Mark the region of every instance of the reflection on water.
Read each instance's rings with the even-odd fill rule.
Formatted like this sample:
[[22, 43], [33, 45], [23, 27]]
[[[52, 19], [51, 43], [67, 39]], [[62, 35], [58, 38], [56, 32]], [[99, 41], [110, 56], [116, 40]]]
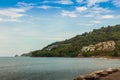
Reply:
[[73, 80], [76, 76], [81, 75], [87, 74], [93, 71], [101, 69], [105, 69], [111, 67], [115, 68], [119, 66], [120, 65], [120, 61], [118, 60], [105, 59], [101, 59], [83, 58], [38, 58], [20, 57], [13, 58], [7, 57], [9, 58], [0, 58], [0, 80]]

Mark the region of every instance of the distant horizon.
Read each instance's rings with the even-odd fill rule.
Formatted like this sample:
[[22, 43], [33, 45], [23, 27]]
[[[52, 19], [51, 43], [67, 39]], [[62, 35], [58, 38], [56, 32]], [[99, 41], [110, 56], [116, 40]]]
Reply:
[[112, 26], [115, 25], [120, 24], [120, 13], [119, 15], [120, 7], [120, 1], [118, 0], [39, 0], [11, 0], [2, 0], [0, 3], [0, 57], [4, 56], [8, 56], [21, 55], [21, 54], [36, 50], [41, 49], [49, 44], [54, 43], [52, 42], [60, 41], [71, 38], [82, 33], [92, 31], [93, 29], [97, 29], [102, 27], [103, 26], [107, 27], [108, 25]]

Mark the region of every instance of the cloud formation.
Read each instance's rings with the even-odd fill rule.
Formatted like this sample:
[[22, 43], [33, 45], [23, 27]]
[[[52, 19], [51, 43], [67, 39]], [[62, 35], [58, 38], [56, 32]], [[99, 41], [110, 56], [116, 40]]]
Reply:
[[120, 0], [113, 0], [113, 4], [118, 7], [120, 7]]
[[98, 3], [107, 2], [110, 0], [87, 0], [87, 4], [88, 6], [92, 6]]
[[41, 5], [43, 6], [39, 6], [36, 8], [45, 9], [43, 10], [52, 9], [60, 9], [60, 7], [54, 7], [46, 5]]
[[52, 3], [57, 4], [55, 3], [60, 4], [66, 5], [73, 4], [72, 0], [50, 0], [52, 1], [48, 0], [44, 0], [43, 2], [39, 2], [44, 4], [45, 2], [45, 4], [48, 3]]
[[70, 0], [57, 0], [59, 1], [54, 1], [54, 3], [63, 4], [72, 4], [74, 3]]
[[81, 3], [84, 1], [82, 0], [76, 0], [76, 2]]
[[43, 5], [38, 7], [38, 8], [44, 9], [48, 9], [53, 8], [51, 6]]
[[95, 20], [93, 21], [90, 22], [97, 24], [102, 22], [101, 21]]
[[74, 13], [76, 12], [65, 11], [63, 10], [61, 14], [62, 16], [66, 16], [74, 18], [78, 16]]
[[19, 2], [18, 5], [20, 7], [16, 8], [1, 8], [0, 11], [0, 21], [3, 22], [1, 21], [5, 22], [9, 22], [8, 21], [12, 22], [16, 22], [20, 20], [18, 19], [26, 15], [25, 12], [30, 9], [32, 8], [32, 4], [22, 3], [24, 2]]
[[113, 15], [104, 15], [100, 17], [102, 18], [100, 19], [112, 19], [116, 17]]
[[76, 7], [76, 9], [78, 12], [82, 12], [87, 10], [87, 7]]

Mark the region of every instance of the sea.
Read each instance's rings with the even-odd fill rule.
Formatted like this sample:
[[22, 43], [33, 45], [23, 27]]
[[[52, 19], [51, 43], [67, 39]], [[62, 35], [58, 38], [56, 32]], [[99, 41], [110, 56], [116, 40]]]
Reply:
[[46, 57], [42, 58], [40, 57], [36, 58], [30, 57], [0, 57], [0, 80], [72, 80], [78, 76], [82, 75], [86, 75], [94, 71], [99, 70], [110, 68], [118, 68], [116, 67], [120, 66], [120, 61], [119, 59], [115, 59], [97, 58], [66, 58], [50, 57], [51, 58]]

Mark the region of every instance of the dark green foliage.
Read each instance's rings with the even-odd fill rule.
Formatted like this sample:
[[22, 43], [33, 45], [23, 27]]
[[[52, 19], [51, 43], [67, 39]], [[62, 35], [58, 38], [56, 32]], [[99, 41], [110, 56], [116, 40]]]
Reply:
[[96, 51], [93, 51], [89, 52], [85, 52], [81, 54], [85, 57], [96, 56], [101, 56], [100, 53], [102, 52]]
[[[58, 42], [56, 42], [47, 46], [41, 50], [39, 50], [31, 52], [32, 54], [32, 56], [43, 57], [73, 57], [77, 56], [80, 52], [82, 47], [85, 46], [89, 45], [90, 44], [96, 44], [96, 43], [110, 40], [114, 40], [115, 41], [120, 40], [120, 25], [118, 25], [114, 26], [103, 27], [100, 29], [95, 29], [91, 32], [88, 33], [86, 32], [81, 35], [78, 35], [70, 39], [64, 41]], [[120, 45], [117, 45], [115, 50], [111, 52], [96, 52], [98, 51], [84, 53], [83, 56], [89, 57], [90, 56], [95, 56], [99, 55], [108, 56], [116, 56], [120, 55], [119, 53], [120, 49]], [[57, 47], [54, 47], [50, 50], [46, 50], [50, 47], [54, 45], [57, 45]]]

